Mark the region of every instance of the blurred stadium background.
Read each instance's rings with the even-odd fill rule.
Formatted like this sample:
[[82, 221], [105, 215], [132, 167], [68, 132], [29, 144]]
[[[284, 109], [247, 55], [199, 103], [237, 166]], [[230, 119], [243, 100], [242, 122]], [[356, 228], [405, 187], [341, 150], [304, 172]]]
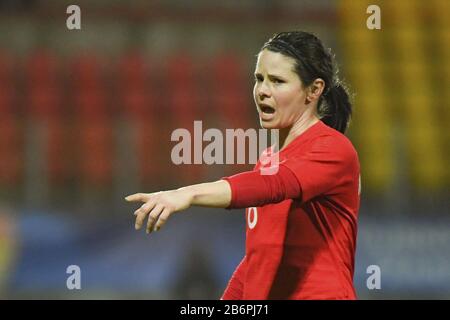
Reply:
[[[355, 94], [354, 116], [349, 135], [359, 152], [362, 168], [362, 190], [355, 281], [361, 299], [450, 298], [449, 132], [450, 102], [450, 2], [443, 0], [350, 1], [249, 0], [229, 1], [122, 1], [0, 0], [0, 298], [175, 299], [218, 299], [244, 251], [244, 211], [193, 209], [172, 218], [164, 230], [150, 236], [134, 231], [133, 208], [122, 200], [125, 195], [139, 191], [157, 191], [215, 179], [252, 167], [247, 165], [172, 165], [170, 133], [177, 128], [192, 128], [193, 120], [202, 120], [204, 128], [258, 128], [258, 121], [252, 100], [253, 70], [256, 54], [265, 40], [275, 32], [298, 29], [315, 32], [335, 52], [343, 76]], [[66, 29], [66, 7], [77, 3], [81, 8], [81, 30]], [[366, 9], [372, 3], [381, 7], [382, 30], [368, 30]], [[68, 265], [80, 265], [82, 289], [69, 291], [66, 287]], [[369, 290], [366, 285], [368, 265], [378, 265], [381, 269], [381, 290]]]

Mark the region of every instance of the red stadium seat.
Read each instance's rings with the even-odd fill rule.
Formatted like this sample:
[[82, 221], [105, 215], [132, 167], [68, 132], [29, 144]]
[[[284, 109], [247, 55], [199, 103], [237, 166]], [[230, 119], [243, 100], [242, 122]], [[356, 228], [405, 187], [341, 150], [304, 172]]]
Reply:
[[[190, 131], [192, 144], [193, 144], [194, 134], [193, 126], [195, 120], [205, 120], [204, 107], [202, 104], [202, 94], [206, 94], [200, 90], [202, 84], [200, 81], [198, 71], [192, 58], [189, 55], [181, 54], [170, 58], [167, 67], [167, 89], [169, 101], [168, 109], [171, 117], [170, 126], [170, 131], [167, 138], [169, 139], [172, 131], [179, 128], [184, 128]], [[193, 183], [204, 178], [205, 174], [206, 165], [193, 164], [189, 165], [186, 164], [181, 166], [171, 165], [170, 171], [175, 175], [175, 180], [181, 184]], [[194, 161], [193, 153], [190, 160]], [[172, 148], [175, 144], [171, 143]], [[171, 150], [166, 151], [170, 154]]]
[[107, 98], [104, 92], [98, 91], [82, 91], [80, 92], [75, 92], [74, 102], [75, 104], [75, 113], [77, 119], [90, 121], [91, 120], [106, 120], [111, 117], [110, 108], [108, 104]]
[[164, 141], [163, 134], [161, 130], [162, 125], [160, 115], [155, 107], [155, 103], [150, 94], [136, 90], [123, 92], [123, 103], [125, 116], [132, 129], [133, 150], [137, 150], [136, 156], [138, 160], [138, 175], [141, 182], [148, 182], [162, 179], [161, 175], [162, 171], [157, 167], [160, 167], [160, 156], [158, 152], [153, 151], [162, 149], [157, 145], [162, 141]]
[[78, 123], [77, 127], [79, 142], [78, 146], [79, 154], [80, 176], [82, 184], [89, 187], [108, 187], [112, 181], [112, 175], [113, 143], [112, 138], [113, 134], [111, 124], [105, 121], [88, 121], [86, 122]]
[[250, 123], [250, 113], [254, 111], [253, 104], [251, 100], [251, 88], [249, 84], [251, 77], [244, 75], [247, 73], [243, 69], [243, 64], [234, 54], [228, 53], [224, 53], [215, 57], [212, 63], [211, 73], [212, 93], [211, 98], [213, 101], [213, 105], [218, 117], [225, 123], [227, 128], [248, 128], [254, 125]]
[[87, 91], [94, 90], [92, 91], [100, 90], [104, 84], [102, 75], [103, 67], [102, 60], [95, 55], [86, 53], [75, 57], [74, 58], [70, 65], [70, 70], [69, 70], [72, 82], [71, 86], [75, 89], [83, 91]]
[[15, 63], [14, 59], [11, 56], [11, 55], [5, 52], [0, 52], [0, 85], [4, 85], [9, 83], [12, 80], [13, 70]]
[[54, 121], [58, 121], [63, 115], [61, 108], [62, 100], [61, 101], [60, 91], [55, 87], [40, 88], [36, 88], [30, 87], [28, 93], [27, 98], [29, 99], [27, 102], [28, 115], [35, 119], [48, 119], [53, 118]]
[[83, 54], [75, 58], [71, 65], [71, 76], [70, 93], [74, 103], [74, 134], [75, 148], [77, 152], [76, 168], [77, 174], [81, 179], [81, 183], [84, 187], [105, 188], [110, 187], [112, 180], [112, 167], [114, 151], [112, 111], [112, 107], [106, 93], [107, 84], [104, 75], [105, 70], [103, 67], [104, 60], [94, 55]]
[[170, 59], [167, 72], [168, 76], [167, 82], [168, 86], [169, 109], [174, 125], [181, 127], [190, 128], [192, 125], [194, 120], [200, 120], [199, 107], [200, 100], [199, 93], [200, 93], [197, 81], [197, 76], [195, 73], [194, 64], [190, 57], [186, 55], [178, 55], [180, 56], [175, 56]]
[[12, 117], [3, 115], [1, 116], [0, 123], [0, 186], [7, 186], [10, 188], [18, 185], [21, 181], [23, 170], [23, 160], [22, 147], [23, 145], [18, 124]]
[[165, 172], [161, 168], [162, 162], [161, 157], [162, 149], [165, 145], [160, 143], [164, 140], [164, 122], [162, 118], [161, 109], [157, 99], [151, 72], [150, 58], [145, 59], [140, 52], [129, 52], [120, 59], [117, 68], [117, 91], [120, 108], [120, 113], [128, 125], [127, 128], [130, 129], [129, 136], [131, 140], [131, 149], [137, 160], [137, 175], [141, 183], [146, 183], [158, 184], [165, 179]]
[[23, 174], [23, 141], [20, 123], [18, 122], [16, 86], [14, 74], [16, 66], [16, 60], [9, 54], [4, 52], [0, 52], [0, 141], [0, 186], [10, 188], [20, 185]]
[[152, 112], [154, 93], [152, 90], [152, 85], [150, 82], [150, 65], [139, 52], [130, 52], [121, 57], [117, 66], [116, 91], [119, 96], [121, 107], [120, 113], [128, 117], [146, 117]]
[[26, 85], [25, 106], [28, 118], [35, 124], [39, 124], [41, 128], [46, 131], [45, 137], [45, 141], [42, 142], [45, 147], [46, 172], [48, 172], [48, 181], [52, 188], [58, 188], [62, 185], [70, 178], [71, 174], [70, 165], [68, 157], [70, 146], [68, 138], [69, 128], [67, 127], [69, 114], [68, 115], [67, 103], [63, 102], [63, 88], [61, 84], [61, 66], [59, 58], [46, 50], [42, 49], [34, 52], [27, 58], [24, 66], [24, 70], [26, 77]]
[[120, 60], [118, 66], [119, 79], [119, 84], [120, 88], [126, 90], [133, 89], [137, 91], [145, 91], [148, 83], [150, 71], [150, 66], [147, 60], [138, 52], [131, 52], [124, 55]]
[[0, 114], [3, 116], [10, 116], [14, 114], [14, 104], [15, 96], [13, 95], [13, 91], [10, 85], [6, 85], [6, 86], [1, 83], [0, 84]]
[[15, 62], [10, 55], [4, 52], [0, 52], [0, 115], [11, 115], [15, 113], [14, 105], [16, 96], [15, 93], [16, 88], [13, 73], [14, 75], [14, 70]]
[[47, 50], [42, 49], [34, 52], [27, 58], [25, 64], [26, 86], [25, 86], [27, 93], [25, 107], [32, 118], [43, 119], [47, 119], [51, 117], [61, 117], [61, 93], [60, 70], [59, 59]]
[[[250, 84], [251, 76], [247, 74], [243, 67], [243, 63], [234, 53], [222, 53], [213, 58], [211, 64], [209, 77], [211, 85], [211, 107], [217, 119], [218, 126], [225, 132], [226, 129], [234, 129], [241, 128], [245, 130], [251, 128], [258, 129], [256, 121], [250, 121], [251, 114], [255, 112], [254, 104], [251, 98], [252, 92]], [[245, 170], [251, 169], [253, 165], [246, 165], [237, 164], [233, 165], [225, 165], [223, 175], [228, 175]], [[249, 164], [249, 151], [246, 147], [246, 163]], [[235, 149], [234, 162], [237, 162], [236, 147]], [[254, 119], [258, 119], [255, 114]]]
[[71, 162], [70, 164], [71, 147], [69, 133], [70, 131], [67, 126], [67, 122], [54, 121], [50, 120], [47, 124], [48, 135], [47, 142], [47, 168], [49, 176], [49, 182], [51, 186], [57, 188], [67, 182], [72, 177]]
[[50, 52], [46, 50], [42, 49], [36, 51], [29, 56], [27, 60], [26, 67], [25, 71], [27, 75], [29, 86], [35, 88], [39, 87], [43, 87], [47, 88], [52, 87], [59, 85], [59, 59]]

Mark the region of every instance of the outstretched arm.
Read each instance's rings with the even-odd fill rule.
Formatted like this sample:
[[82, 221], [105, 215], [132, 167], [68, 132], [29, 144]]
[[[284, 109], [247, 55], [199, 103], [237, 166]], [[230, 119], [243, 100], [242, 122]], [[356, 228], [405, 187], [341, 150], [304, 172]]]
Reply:
[[130, 202], [145, 202], [142, 206], [134, 212], [136, 219], [135, 228], [137, 230], [141, 228], [147, 216], [149, 216], [146, 231], [148, 234], [154, 230], [159, 230], [164, 224], [172, 213], [181, 211], [186, 209], [193, 205], [220, 208], [225, 208], [229, 206], [231, 201], [231, 189], [229, 183], [223, 179], [215, 182], [197, 184], [173, 190], [151, 193], [139, 193], [128, 196], [125, 199]]
[[276, 203], [286, 199], [292, 199], [300, 197], [301, 189], [297, 179], [290, 169], [281, 165], [277, 173], [273, 175], [263, 175], [257, 170], [241, 173], [215, 182], [198, 184], [189, 186], [174, 190], [146, 194], [142, 193], [131, 195], [125, 198], [128, 201], [144, 203], [139, 209], [135, 211], [136, 219], [135, 229], [140, 229], [148, 215], [147, 233], [160, 229], [172, 213], [181, 211], [186, 209], [193, 205], [220, 208], [242, 208], [256, 206], [261, 206], [270, 203]]

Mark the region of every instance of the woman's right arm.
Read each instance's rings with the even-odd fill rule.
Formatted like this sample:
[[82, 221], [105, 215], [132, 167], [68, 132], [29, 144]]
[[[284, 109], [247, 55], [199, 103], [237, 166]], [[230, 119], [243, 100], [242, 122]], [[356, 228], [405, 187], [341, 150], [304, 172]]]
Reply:
[[214, 182], [192, 185], [178, 189], [181, 192], [185, 192], [190, 195], [191, 199], [191, 205], [197, 206], [201, 206], [221, 208], [226, 208], [230, 205], [232, 196], [230, 184], [224, 180], [220, 180]]
[[192, 205], [221, 208], [227, 208], [231, 202], [231, 188], [228, 182], [224, 180], [220, 180], [215, 182], [197, 184], [173, 190], [150, 193], [139, 193], [127, 196], [125, 199], [130, 202], [143, 202], [143, 205], [134, 212], [136, 219], [135, 226], [136, 230], [140, 229], [148, 215], [148, 221], [146, 230], [148, 234], [155, 230], [159, 230], [164, 224], [172, 213], [178, 212], [187, 209]]
[[181, 211], [186, 209], [193, 205], [198, 206], [221, 208], [243, 208], [255, 206], [260, 206], [270, 203], [276, 203], [286, 199], [299, 198], [301, 190], [300, 186], [294, 174], [287, 167], [281, 166], [275, 175], [263, 175], [257, 170], [240, 173], [230, 177], [226, 177], [218, 181], [193, 185], [173, 190], [145, 194], [141, 193], [131, 195], [125, 198], [129, 202], [145, 202], [139, 209], [135, 211], [136, 219], [135, 229], [140, 229], [148, 215], [147, 233], [160, 229], [164, 224], [172, 213]]

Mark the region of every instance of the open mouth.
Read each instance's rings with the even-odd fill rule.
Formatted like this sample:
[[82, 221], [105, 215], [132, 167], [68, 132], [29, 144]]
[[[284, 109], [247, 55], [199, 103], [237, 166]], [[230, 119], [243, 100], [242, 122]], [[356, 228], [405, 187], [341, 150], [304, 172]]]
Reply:
[[264, 113], [271, 114], [275, 113], [275, 109], [269, 106], [265, 105], [260, 105], [260, 110]]

